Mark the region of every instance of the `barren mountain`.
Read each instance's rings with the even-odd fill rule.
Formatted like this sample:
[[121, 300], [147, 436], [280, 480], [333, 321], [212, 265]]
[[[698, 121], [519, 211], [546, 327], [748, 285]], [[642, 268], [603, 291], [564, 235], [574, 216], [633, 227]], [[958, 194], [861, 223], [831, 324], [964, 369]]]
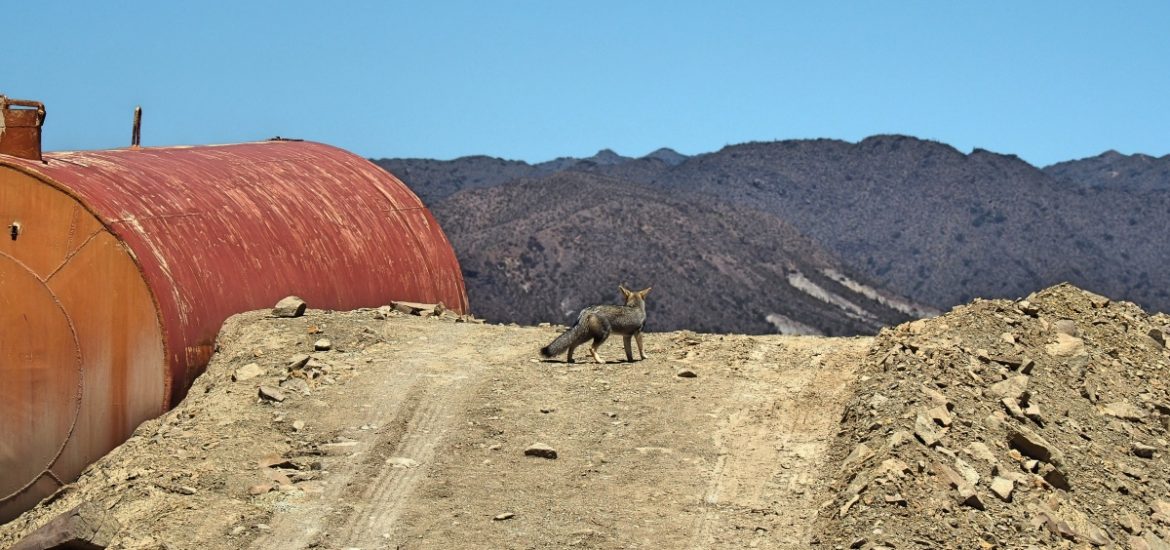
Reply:
[[1044, 168], [1045, 172], [1059, 180], [1090, 187], [1111, 188], [1133, 191], [1165, 191], [1170, 189], [1170, 155], [1155, 157], [1142, 154], [1126, 155], [1110, 150], [1098, 156], [1077, 160], [1058, 163]]
[[[799, 140], [733, 145], [716, 152], [691, 157], [653, 154], [623, 161], [611, 152], [572, 163], [570, 158], [535, 166], [497, 161], [518, 177], [540, 177], [556, 171], [590, 173], [654, 187], [671, 196], [693, 192], [705, 197], [699, 202], [729, 204], [733, 210], [748, 209], [776, 218], [838, 258], [849, 271], [889, 291], [944, 310], [975, 297], [1016, 297], [1064, 280], [1158, 309], [1170, 308], [1170, 241], [1161, 238], [1170, 210], [1165, 158], [1109, 154], [1039, 169], [1013, 156], [978, 149], [967, 155], [943, 143], [887, 134], [852, 143], [836, 140]], [[479, 173], [490, 164], [477, 157], [439, 163], [444, 171], [419, 172], [410, 161], [381, 161], [400, 176], [434, 207], [457, 189], [514, 181], [509, 175]], [[661, 257], [677, 262], [688, 255], [686, 241], [661, 241]], [[465, 263], [497, 249], [490, 241], [478, 240], [476, 249], [456, 249]], [[465, 198], [460, 211], [437, 208], [445, 228], [471, 206]], [[1114, 184], [1103, 185], [1092, 176], [1117, 172]], [[532, 209], [515, 215], [535, 216], [549, 205], [532, 202]]]
[[432, 207], [459, 254], [474, 311], [490, 320], [533, 324], [539, 322], [571, 323], [586, 304], [614, 302], [618, 284], [656, 288], [649, 298], [649, 325], [656, 330], [691, 330], [758, 333], [774, 332], [840, 334], [873, 333], [881, 326], [910, 319], [914, 305], [874, 288], [815, 244], [773, 216], [698, 196], [669, 195], [658, 189], [579, 172], [563, 172], [548, 177], [460, 192]]

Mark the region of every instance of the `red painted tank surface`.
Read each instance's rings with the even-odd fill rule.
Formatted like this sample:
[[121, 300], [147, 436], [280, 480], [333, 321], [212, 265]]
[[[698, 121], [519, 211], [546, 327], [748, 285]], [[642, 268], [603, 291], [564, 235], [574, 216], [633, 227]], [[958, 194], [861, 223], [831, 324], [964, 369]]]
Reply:
[[283, 296], [298, 295], [315, 308], [346, 309], [377, 306], [396, 300], [440, 303], [464, 313], [468, 306], [460, 269], [451, 246], [428, 209], [401, 181], [364, 159], [337, 148], [313, 142], [271, 141], [229, 145], [51, 153], [38, 160], [0, 154], [0, 337], [0, 521], [7, 521], [78, 475], [81, 469], [126, 439], [139, 423], [160, 414], [180, 400], [194, 378], [206, 367], [221, 323], [232, 313], [271, 307]]

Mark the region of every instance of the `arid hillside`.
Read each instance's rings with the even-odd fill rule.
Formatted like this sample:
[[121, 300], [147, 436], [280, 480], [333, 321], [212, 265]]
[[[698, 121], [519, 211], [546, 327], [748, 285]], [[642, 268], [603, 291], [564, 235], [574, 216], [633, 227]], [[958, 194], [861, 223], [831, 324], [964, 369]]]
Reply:
[[[1170, 241], [1161, 238], [1170, 210], [1168, 159], [1113, 153], [1039, 169], [1014, 156], [977, 149], [965, 154], [945, 144], [906, 136], [882, 135], [852, 143], [836, 140], [796, 140], [730, 145], [716, 152], [686, 157], [665, 149], [641, 158], [626, 158], [607, 150], [586, 159], [560, 159], [536, 165], [478, 157], [451, 160], [385, 159], [377, 162], [402, 178], [438, 213], [464, 263], [474, 264], [509, 251], [511, 244], [477, 235], [493, 228], [468, 226], [456, 220], [475, 208], [500, 207], [499, 203], [472, 204], [475, 197], [490, 197], [485, 188], [525, 185], [527, 211], [510, 210], [512, 227], [538, 230], [546, 210], [563, 208], [560, 204], [601, 205], [608, 188], [618, 185], [638, 186], [647, 203], [698, 195], [693, 204], [711, 204], [727, 210], [725, 222], [758, 234], [782, 223], [836, 259], [844, 272], [872, 287], [943, 310], [976, 298], [1013, 298], [1065, 280], [1155, 310], [1170, 310]], [[657, 239], [658, 255], [672, 263], [685, 263], [691, 254], [688, 236], [666, 234]], [[490, 319], [521, 321], [534, 318], [531, 312], [485, 304], [476, 309]], [[618, 226], [634, 226], [647, 216], [632, 207], [607, 215]], [[496, 277], [486, 289], [492, 294], [521, 295], [524, 291], [508, 278]], [[697, 321], [708, 311], [725, 306], [701, 296], [687, 318]], [[564, 231], [586, 235], [595, 229], [573, 216], [560, 220]], [[741, 280], [739, 292], [758, 296], [771, 294], [772, 287]], [[533, 187], [532, 181], [558, 181], [577, 177], [576, 185], [545, 190]], [[594, 250], [577, 254], [586, 262], [603, 262], [606, 251]], [[752, 332], [760, 329], [756, 326], [725, 326], [719, 330]], [[730, 235], [717, 246], [736, 249], [738, 236]], [[539, 281], [552, 274], [533, 267], [532, 276]], [[475, 193], [456, 199], [456, 192], [474, 188]], [[771, 216], [777, 221], [759, 225], [760, 216]], [[459, 201], [459, 208], [444, 207], [447, 200]], [[754, 213], [742, 219], [736, 213], [742, 210]], [[795, 320], [815, 326], [811, 318]], [[604, 178], [583, 179], [582, 173]]]
[[508, 185], [462, 191], [439, 203], [434, 210], [457, 251], [465, 251], [460, 260], [473, 309], [488, 320], [526, 324], [545, 322], [570, 324], [585, 305], [613, 302], [619, 284], [655, 288], [650, 306], [652, 330], [691, 330], [722, 333], [871, 334], [881, 327], [917, 318], [929, 309], [876, 289], [832, 255], [774, 216], [687, 194], [664, 195], [659, 190], [606, 177], [576, 172], [563, 172], [548, 177], [514, 182]]

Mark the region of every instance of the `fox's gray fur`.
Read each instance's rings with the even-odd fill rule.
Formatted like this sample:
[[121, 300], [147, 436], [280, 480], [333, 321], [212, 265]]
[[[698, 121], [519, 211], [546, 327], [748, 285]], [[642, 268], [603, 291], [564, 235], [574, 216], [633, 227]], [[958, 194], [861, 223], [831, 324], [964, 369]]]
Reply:
[[633, 362], [631, 339], [636, 340], [640, 359], [647, 359], [643, 349], [642, 329], [646, 318], [645, 307], [645, 297], [652, 288], [636, 292], [631, 291], [622, 286], [618, 286], [625, 300], [625, 305], [600, 305], [588, 307], [581, 311], [575, 324], [549, 344], [540, 350], [541, 355], [547, 358], [555, 357], [567, 350], [567, 362], [573, 362], [573, 351], [579, 346], [592, 339], [591, 353], [596, 363], [605, 363], [597, 354], [598, 347], [612, 334], [619, 334], [623, 336], [626, 359]]

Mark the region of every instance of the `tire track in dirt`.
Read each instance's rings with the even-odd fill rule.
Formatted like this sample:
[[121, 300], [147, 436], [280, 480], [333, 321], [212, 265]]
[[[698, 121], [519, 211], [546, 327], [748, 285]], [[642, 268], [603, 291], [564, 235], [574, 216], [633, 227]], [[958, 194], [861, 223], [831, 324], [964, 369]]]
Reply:
[[805, 548], [808, 528], [816, 514], [815, 491], [820, 484], [823, 458], [832, 440], [833, 430], [843, 406], [845, 385], [853, 378], [851, 355], [863, 352], [868, 341], [860, 340], [853, 346], [836, 348], [830, 357], [820, 355], [818, 340], [793, 339], [778, 344], [754, 341], [746, 363], [757, 366], [737, 390], [738, 400], [720, 422], [713, 439], [718, 457], [702, 497], [703, 510], [696, 522], [691, 539], [693, 548], [742, 548], [748, 543], [734, 526], [760, 524], [763, 516], [774, 516], [782, 528], [755, 527], [749, 535], [752, 547]]
[[[329, 484], [319, 500], [281, 509], [273, 516], [270, 534], [256, 540], [251, 547], [257, 549], [292, 549], [322, 546], [334, 548], [379, 548], [383, 535], [391, 533], [403, 503], [408, 499], [417, 481], [427, 473], [436, 446], [446, 431], [450, 419], [461, 405], [466, 388], [471, 386], [473, 370], [461, 367], [460, 330], [456, 328], [395, 344], [388, 355], [385, 350], [371, 351], [382, 360], [369, 368], [386, 372], [369, 372], [364, 390], [341, 405], [345, 408], [330, 415], [349, 424], [373, 428], [356, 432], [361, 436], [349, 457], [329, 457]], [[390, 458], [411, 459], [413, 463], [389, 463]], [[389, 340], [401, 340], [401, 335], [385, 334]]]
[[[459, 393], [460, 378], [448, 379], [446, 384], [429, 382], [424, 394], [407, 423], [405, 433], [394, 447], [390, 459], [382, 459], [381, 453], [374, 453], [366, 467], [372, 482], [359, 500], [364, 506], [356, 509], [334, 542], [342, 547], [375, 548], [382, 539], [392, 536], [404, 503], [409, 497], [418, 480], [424, 476], [433, 460], [435, 449], [445, 432], [452, 417], [451, 411], [461, 405], [461, 399], [451, 398]], [[388, 442], [379, 438], [373, 445], [389, 447]], [[412, 464], [393, 463], [395, 459], [413, 460]]]

